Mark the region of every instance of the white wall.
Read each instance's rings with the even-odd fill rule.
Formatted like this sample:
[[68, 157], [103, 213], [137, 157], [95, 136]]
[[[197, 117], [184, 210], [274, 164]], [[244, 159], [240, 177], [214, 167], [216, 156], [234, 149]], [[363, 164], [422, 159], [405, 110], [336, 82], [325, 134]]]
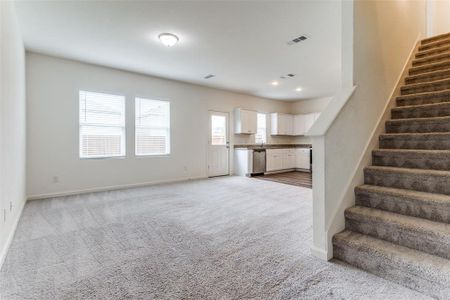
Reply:
[[[354, 186], [363, 183], [362, 167], [370, 163], [371, 141], [375, 141], [375, 148], [378, 134], [375, 130], [395, 88], [410, 53], [419, 37], [426, 34], [426, 1], [372, 1], [356, 0], [353, 7], [353, 74], [354, 84], [358, 87], [342, 109], [324, 136], [313, 138], [313, 149], [316, 160], [323, 160], [323, 164], [313, 164], [314, 195], [313, 214], [314, 225], [313, 250], [318, 257], [331, 259], [332, 251], [331, 237], [336, 233], [344, 229], [344, 208], [354, 205]], [[343, 64], [349, 63], [344, 60]]]
[[[230, 124], [232, 129], [232, 112], [235, 107], [239, 107], [267, 112], [289, 112], [291, 103], [265, 99], [172, 81], [38, 54], [27, 53], [27, 105], [28, 110], [27, 167], [27, 195], [31, 197], [108, 187], [147, 183], [162, 181], [203, 177], [207, 176], [207, 152], [208, 110], [230, 112]], [[79, 89], [126, 95], [127, 143], [127, 157], [112, 159], [78, 159], [78, 93]], [[171, 155], [167, 157], [134, 157], [134, 117], [134, 96], [168, 100], [171, 102]], [[231, 143], [254, 143], [254, 136], [231, 136]], [[292, 138], [269, 137], [268, 143], [278, 143], [291, 142]], [[59, 177], [59, 182], [54, 183], [54, 176]]]
[[318, 98], [308, 99], [297, 101], [291, 103], [291, 107], [290, 109], [292, 114], [302, 114], [316, 112], [320, 112], [324, 110], [330, 102], [332, 98], [333, 97], [321, 97], [323, 98]]
[[446, 33], [450, 33], [450, 0], [428, 0], [427, 10], [428, 18], [428, 36], [432, 36]]
[[0, 62], [0, 209], [0, 268], [6, 253], [7, 249], [14, 233], [15, 228], [25, 201], [25, 121], [25, 58], [24, 49], [16, 19], [15, 11], [12, 2], [0, 1], [0, 26], [1, 30], [0, 37], [0, 51], [1, 55]]

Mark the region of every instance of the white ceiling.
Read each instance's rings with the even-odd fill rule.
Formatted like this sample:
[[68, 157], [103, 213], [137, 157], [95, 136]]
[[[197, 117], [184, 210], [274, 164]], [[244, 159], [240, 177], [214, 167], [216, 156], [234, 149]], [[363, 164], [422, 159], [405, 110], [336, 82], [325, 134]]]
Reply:
[[[33, 51], [161, 77], [275, 99], [294, 100], [334, 95], [340, 82], [341, 38], [340, 1], [297, 1], [127, 1], [17, 1], [17, 13], [27, 49]], [[165, 48], [156, 37], [163, 32], [170, 32], [179, 36], [180, 42], [172, 48]], [[308, 40], [291, 46], [287, 46], [287, 41], [304, 34], [310, 36]], [[294, 78], [280, 79], [280, 75], [297, 74]], [[208, 74], [216, 74], [214, 78], [207, 80], [202, 78]], [[275, 87], [269, 83], [276, 79], [281, 83]], [[301, 86], [302, 92], [294, 91]]]

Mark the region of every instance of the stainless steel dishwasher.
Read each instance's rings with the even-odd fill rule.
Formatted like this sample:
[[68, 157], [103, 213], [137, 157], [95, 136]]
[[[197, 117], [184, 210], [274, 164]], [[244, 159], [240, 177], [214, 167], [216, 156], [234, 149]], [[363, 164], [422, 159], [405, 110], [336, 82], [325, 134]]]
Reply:
[[254, 149], [253, 152], [253, 164], [252, 175], [260, 174], [264, 174], [266, 170], [266, 150], [264, 149]]

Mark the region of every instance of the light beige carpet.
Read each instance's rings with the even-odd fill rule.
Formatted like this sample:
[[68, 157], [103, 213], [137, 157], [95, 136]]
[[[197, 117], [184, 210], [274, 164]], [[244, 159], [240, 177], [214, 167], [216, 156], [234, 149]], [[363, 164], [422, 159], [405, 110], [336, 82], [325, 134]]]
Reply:
[[0, 299], [426, 299], [423, 295], [341, 263], [320, 261], [312, 256], [309, 249], [312, 235], [312, 193], [310, 189], [242, 177], [227, 177], [213, 179], [34, 201], [27, 203], [12, 245], [0, 274]]

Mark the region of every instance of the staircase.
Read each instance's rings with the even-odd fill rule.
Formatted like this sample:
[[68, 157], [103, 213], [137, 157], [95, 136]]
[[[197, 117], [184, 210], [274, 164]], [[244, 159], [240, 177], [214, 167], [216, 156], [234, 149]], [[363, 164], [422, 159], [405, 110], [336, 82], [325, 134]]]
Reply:
[[373, 151], [372, 165], [364, 169], [364, 185], [355, 188], [356, 205], [345, 211], [346, 230], [333, 236], [334, 256], [338, 259], [377, 275], [423, 293], [437, 299], [450, 299], [450, 33], [422, 40], [405, 82], [401, 89], [401, 95], [396, 98], [396, 107], [391, 110], [391, 120], [386, 122], [386, 133], [379, 136], [379, 148]]

